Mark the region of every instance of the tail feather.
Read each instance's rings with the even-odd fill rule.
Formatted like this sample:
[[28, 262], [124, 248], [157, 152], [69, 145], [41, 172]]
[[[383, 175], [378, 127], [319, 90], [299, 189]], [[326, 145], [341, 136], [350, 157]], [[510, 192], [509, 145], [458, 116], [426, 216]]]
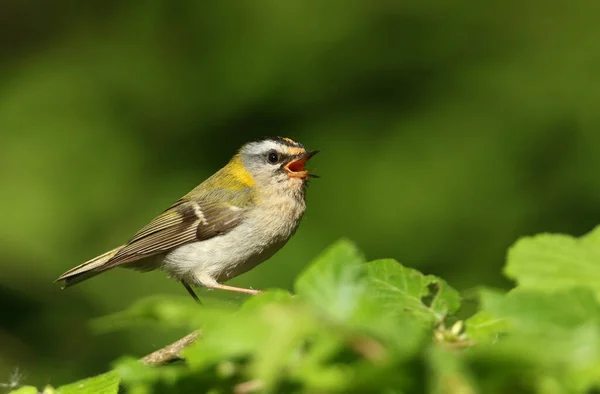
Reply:
[[123, 246], [120, 246], [94, 258], [63, 273], [56, 281], [64, 280], [63, 288], [69, 287], [92, 277], [110, 268], [102, 267], [109, 261], [110, 261]]

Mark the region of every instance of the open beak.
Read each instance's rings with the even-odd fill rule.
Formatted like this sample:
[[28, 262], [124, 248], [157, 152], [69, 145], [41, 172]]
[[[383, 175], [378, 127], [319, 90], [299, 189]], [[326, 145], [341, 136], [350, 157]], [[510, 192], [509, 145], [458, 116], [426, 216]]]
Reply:
[[301, 178], [301, 179], [310, 178], [318, 178], [318, 176], [310, 173], [305, 169], [305, 165], [307, 161], [320, 151], [312, 151], [305, 153], [298, 158], [288, 163], [285, 167], [285, 169], [290, 177]]

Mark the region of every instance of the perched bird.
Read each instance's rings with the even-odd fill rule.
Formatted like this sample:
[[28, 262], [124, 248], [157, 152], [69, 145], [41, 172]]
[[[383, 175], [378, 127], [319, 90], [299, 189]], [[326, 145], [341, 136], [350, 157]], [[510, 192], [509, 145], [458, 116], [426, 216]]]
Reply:
[[167, 209], [134, 235], [127, 243], [71, 269], [60, 276], [56, 281], [64, 281], [63, 289], [117, 266], [143, 271], [161, 269], [182, 283], [195, 300], [199, 301], [191, 286], [198, 285], [211, 289], [219, 289], [257, 295], [258, 290], [229, 286], [222, 283], [251, 269], [269, 258], [283, 246], [296, 231], [305, 210], [305, 193], [308, 180], [317, 176], [305, 170], [305, 163], [319, 151], [307, 151], [303, 145], [288, 138], [270, 137], [247, 143], [233, 157], [229, 163]]

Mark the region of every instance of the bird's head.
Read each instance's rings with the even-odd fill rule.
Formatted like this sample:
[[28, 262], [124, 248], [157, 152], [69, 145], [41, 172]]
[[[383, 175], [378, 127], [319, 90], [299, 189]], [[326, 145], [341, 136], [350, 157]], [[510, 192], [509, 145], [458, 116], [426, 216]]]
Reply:
[[250, 175], [258, 188], [262, 191], [268, 190], [287, 191], [293, 193], [303, 191], [309, 179], [317, 177], [305, 168], [306, 162], [319, 151], [307, 151], [302, 144], [288, 138], [278, 137], [267, 137], [245, 144], [240, 150], [238, 154], [240, 161], [244, 168]]

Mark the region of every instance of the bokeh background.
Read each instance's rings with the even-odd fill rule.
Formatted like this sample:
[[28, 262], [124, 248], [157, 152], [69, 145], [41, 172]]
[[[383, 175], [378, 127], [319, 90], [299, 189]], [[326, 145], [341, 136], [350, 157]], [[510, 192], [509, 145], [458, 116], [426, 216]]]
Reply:
[[[258, 288], [281, 287], [290, 289], [295, 277], [316, 253], [341, 236], [353, 239], [369, 258], [393, 257], [407, 265], [444, 277], [454, 286], [465, 291], [479, 285], [509, 287], [501, 272], [506, 250], [519, 236], [545, 231], [584, 234], [600, 221], [600, 43], [599, 4], [596, 0], [496, 1], [458, 0], [290, 1], [267, 0], [210, 2], [186, 0], [120, 1], [1, 1], [0, 6], [0, 300], [0, 382], [7, 382], [17, 369], [23, 383], [56, 385], [103, 371], [121, 354], [142, 355], [175, 339], [178, 333], [151, 328], [97, 335], [90, 328], [90, 319], [122, 310], [136, 300], [153, 294], [185, 294], [184, 288], [161, 273], [140, 274], [117, 269], [64, 292], [52, 281], [63, 271], [125, 241], [146, 222], [224, 164], [243, 142], [266, 135], [286, 135], [322, 152], [311, 164], [321, 177], [309, 187], [307, 215], [296, 236], [277, 256], [231, 283]], [[239, 303], [242, 297], [200, 292], [207, 302]]]

